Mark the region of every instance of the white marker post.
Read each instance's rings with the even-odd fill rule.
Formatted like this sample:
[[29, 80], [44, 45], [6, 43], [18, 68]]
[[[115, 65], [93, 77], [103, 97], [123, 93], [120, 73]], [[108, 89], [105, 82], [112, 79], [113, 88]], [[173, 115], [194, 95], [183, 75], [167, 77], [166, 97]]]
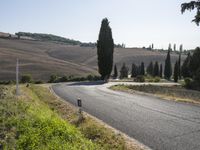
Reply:
[[16, 68], [16, 96], [19, 96], [20, 92], [19, 94], [19, 61], [17, 57]]

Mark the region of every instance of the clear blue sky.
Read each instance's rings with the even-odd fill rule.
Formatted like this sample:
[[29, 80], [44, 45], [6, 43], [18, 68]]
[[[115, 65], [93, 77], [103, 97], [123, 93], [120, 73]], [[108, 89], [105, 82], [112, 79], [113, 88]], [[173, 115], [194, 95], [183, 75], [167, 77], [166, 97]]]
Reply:
[[109, 19], [112, 30], [115, 43], [124, 43], [129, 47], [138, 47], [147, 46], [153, 43], [156, 48], [167, 48], [169, 43], [183, 44], [186, 49], [194, 48], [200, 45], [200, 27], [196, 26], [195, 23], [191, 23], [195, 12], [188, 12], [182, 15], [180, 11], [180, 5], [184, 2], [188, 2], [188, 0], [145, 0], [141, 1], [137, 0], [0, 0], [0, 16], [1, 20], [0, 25], [0, 31], [14, 33], [20, 31], [43, 33], [49, 33], [86, 42], [96, 42], [98, 36], [101, 20], [106, 17]]

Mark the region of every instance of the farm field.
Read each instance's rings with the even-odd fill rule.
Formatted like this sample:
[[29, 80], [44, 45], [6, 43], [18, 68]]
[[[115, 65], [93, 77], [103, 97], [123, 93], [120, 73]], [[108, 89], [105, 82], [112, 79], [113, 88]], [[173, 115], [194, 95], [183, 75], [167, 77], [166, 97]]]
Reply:
[[[50, 74], [82, 76], [86, 76], [89, 74], [97, 75], [97, 61], [96, 48], [88, 47], [73, 46], [60, 43], [47, 42], [26, 40], [18, 40], [0, 39], [0, 80], [15, 80], [15, 66], [16, 58], [19, 58], [20, 62], [20, 74], [31, 74], [35, 80], [41, 80], [48, 81]], [[166, 52], [150, 51], [144, 49], [136, 48], [115, 48], [114, 57], [114, 63], [116, 63], [118, 67], [121, 67], [122, 63], [126, 63], [130, 67], [132, 63], [140, 64], [143, 60], [146, 66], [151, 61], [156, 61], [161, 62], [164, 66], [164, 61], [166, 56]], [[171, 54], [172, 64], [178, 59], [178, 55], [174, 53]], [[183, 60], [185, 57], [183, 55]]]

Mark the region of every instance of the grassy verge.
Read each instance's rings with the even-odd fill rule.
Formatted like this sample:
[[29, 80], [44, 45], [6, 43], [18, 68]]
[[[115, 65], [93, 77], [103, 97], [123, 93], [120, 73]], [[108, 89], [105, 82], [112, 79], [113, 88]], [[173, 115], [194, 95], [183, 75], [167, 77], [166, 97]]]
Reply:
[[65, 149], [74, 150], [99, 150], [103, 149], [110, 150], [136, 149], [140, 149], [137, 147], [128, 147], [123, 137], [119, 134], [117, 134], [101, 125], [89, 117], [84, 117], [85, 119], [81, 122], [77, 122], [77, 110], [72, 106], [57, 98], [50, 92], [48, 88], [40, 86], [32, 85], [29, 87], [22, 86], [20, 87], [21, 91], [21, 96], [17, 98], [14, 95], [15, 91], [13, 86], [6, 86], [0, 87], [0, 149], [44, 149], [61, 150]]
[[200, 104], [200, 92], [198, 91], [190, 90], [186, 89], [181, 86], [166, 86], [148, 85], [116, 85], [111, 87], [112, 90], [122, 91], [124, 92], [133, 93], [136, 91], [152, 94], [164, 99], [168, 100], [172, 100], [182, 102], [187, 102], [191, 103]]

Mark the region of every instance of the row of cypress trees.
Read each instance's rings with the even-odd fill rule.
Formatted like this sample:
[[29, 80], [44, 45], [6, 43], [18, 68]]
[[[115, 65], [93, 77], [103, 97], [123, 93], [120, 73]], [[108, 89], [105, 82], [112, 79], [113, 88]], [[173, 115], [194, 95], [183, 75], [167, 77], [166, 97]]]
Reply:
[[[145, 70], [144, 62], [140, 63], [142, 64], [138, 66], [133, 63], [132, 65], [131, 76], [132, 77], [137, 77], [139, 75], [145, 75], [145, 71], [147, 74], [153, 77], [158, 77], [162, 78], [163, 76], [163, 68], [161, 63], [160, 66], [157, 60], [154, 64], [152, 61], [151, 61], [149, 65], [147, 66], [146, 71]], [[172, 68], [170, 54], [170, 50], [168, 50], [167, 56], [165, 62], [164, 74], [164, 78], [170, 80], [172, 75]], [[181, 78], [180, 72], [180, 68], [181, 54], [179, 56], [179, 60], [175, 62], [174, 69], [173, 77], [175, 82], [177, 82], [180, 75]], [[120, 71], [120, 78], [124, 78], [128, 77], [128, 70], [129, 72], [128, 66], [127, 68], [124, 62], [123, 65]], [[113, 77], [116, 78], [118, 77], [118, 73], [116, 63], [114, 69], [114, 73]]]

